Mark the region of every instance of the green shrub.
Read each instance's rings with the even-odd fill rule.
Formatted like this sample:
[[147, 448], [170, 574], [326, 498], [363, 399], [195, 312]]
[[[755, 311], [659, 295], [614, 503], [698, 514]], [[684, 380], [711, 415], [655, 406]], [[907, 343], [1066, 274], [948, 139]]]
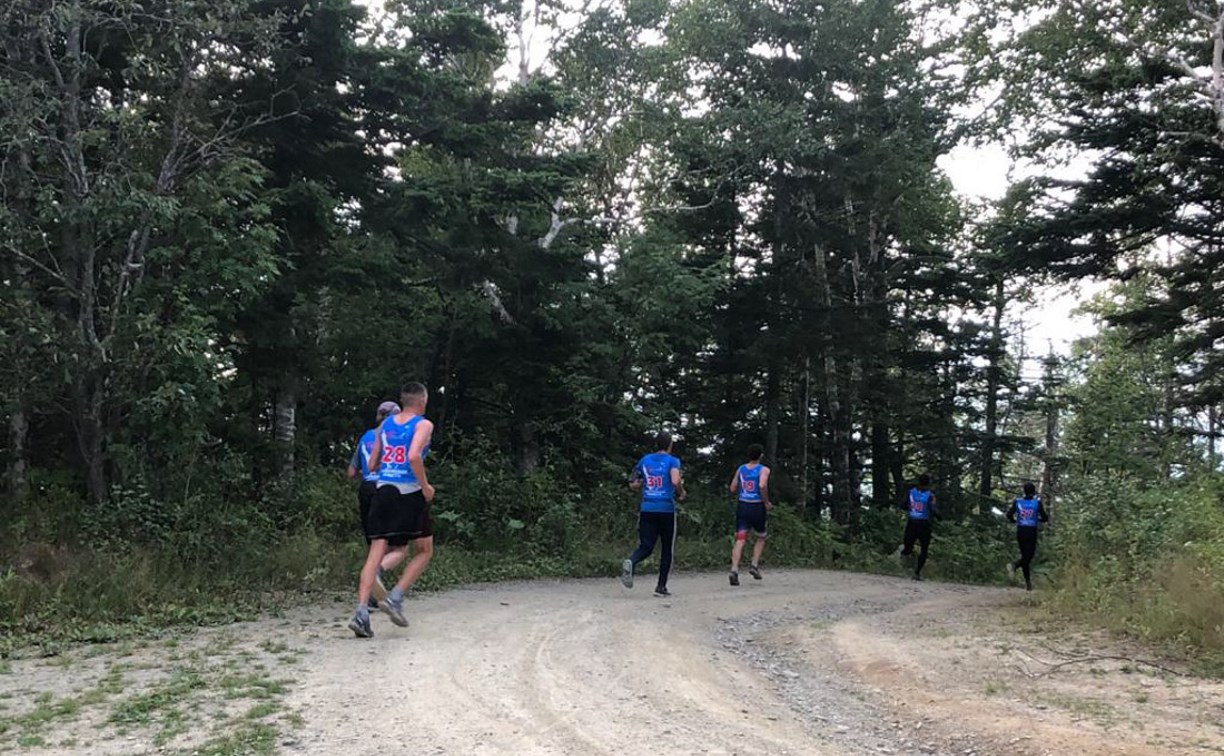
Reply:
[[1062, 502], [1059, 511], [1058, 593], [1054, 603], [1065, 611], [1092, 616], [1096, 621], [1135, 635], [1204, 651], [1218, 659], [1224, 659], [1224, 484], [1217, 475], [1156, 486], [1123, 479], [1120, 483], [1116, 475], [1106, 479], [1086, 476]]

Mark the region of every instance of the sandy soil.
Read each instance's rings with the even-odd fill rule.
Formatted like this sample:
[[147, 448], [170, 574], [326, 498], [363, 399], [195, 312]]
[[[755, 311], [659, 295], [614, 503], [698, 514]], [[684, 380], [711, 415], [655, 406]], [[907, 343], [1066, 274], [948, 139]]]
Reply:
[[[652, 597], [649, 578], [627, 591], [615, 580], [553, 581], [478, 586], [409, 601], [411, 627], [401, 630], [377, 615], [374, 639], [357, 640], [346, 629], [348, 604], [303, 608], [284, 617], [198, 633], [226, 632], [234, 649], [274, 642], [286, 644], [300, 662], [271, 671], [291, 681], [283, 702], [298, 718], [278, 729], [277, 748], [287, 754], [606, 754], [632, 752], [738, 754], [1195, 754], [1224, 752], [1224, 685], [1129, 660], [1157, 661], [1145, 650], [1063, 627], [1044, 628], [1023, 593], [846, 573], [786, 570], [732, 589], [721, 574], [680, 574], [673, 578], [671, 599]], [[0, 693], [14, 685], [54, 685], [75, 666], [29, 661], [0, 678]], [[77, 749], [39, 749], [43, 753], [115, 751], [82, 743]], [[127, 752], [159, 750], [126, 737]]]

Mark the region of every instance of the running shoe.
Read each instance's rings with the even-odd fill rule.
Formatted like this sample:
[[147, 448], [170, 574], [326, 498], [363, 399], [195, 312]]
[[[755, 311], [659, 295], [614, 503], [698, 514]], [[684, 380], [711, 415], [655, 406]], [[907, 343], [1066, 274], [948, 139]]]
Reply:
[[374, 635], [368, 614], [367, 615], [355, 614], [348, 626], [355, 634], [359, 638], [372, 638]]
[[729, 573], [729, 582], [731, 586], [739, 586], [740, 584], [738, 572], [734, 571]]
[[1026, 581], [1026, 591], [1030, 591], [1030, 593], [1033, 589], [1033, 586], [1031, 582], [1032, 581]]
[[623, 562], [622, 566], [621, 583], [627, 588], [632, 588], [634, 583], [634, 566], [632, 560], [626, 558]]
[[912, 580], [920, 582], [922, 582], [925, 580], [920, 574], [916, 573], [912, 576]]
[[749, 572], [754, 580], [762, 580], [763, 578], [760, 570], [757, 565], [750, 565]]
[[904, 554], [904, 545], [899, 545], [893, 553], [893, 557], [898, 563], [902, 562]]
[[380, 602], [380, 607], [384, 613], [386, 613], [394, 624], [400, 627], [406, 627], [410, 624], [403, 611], [403, 599], [396, 600], [388, 596], [386, 599]]
[[672, 595], [668, 589], [664, 586], [657, 586], [654, 591], [654, 595], [658, 597], [669, 597]]

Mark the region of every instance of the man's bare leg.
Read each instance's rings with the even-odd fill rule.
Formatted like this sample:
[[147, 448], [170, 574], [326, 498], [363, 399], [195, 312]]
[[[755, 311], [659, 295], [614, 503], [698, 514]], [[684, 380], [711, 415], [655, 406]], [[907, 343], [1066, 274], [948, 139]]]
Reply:
[[760, 559], [765, 547], [766, 539], [763, 535], [757, 535], [754, 545], [749, 571], [753, 578], [758, 580], [763, 579], [759, 569]]
[[733, 547], [731, 561], [732, 561], [731, 568], [732, 572], [738, 572], [745, 544], [745, 539], [742, 538], [737, 534]]
[[766, 540], [764, 537], [758, 536], [755, 541], [751, 561], [751, 565], [755, 567], [759, 567], [761, 557], [765, 548]]
[[398, 600], [416, 581], [425, 570], [432, 558], [433, 552], [433, 535], [423, 538], [415, 539], [412, 543], [414, 553], [404, 570], [391, 595], [393, 599]]
[[359, 637], [372, 637], [373, 633], [370, 621], [368, 603], [372, 587], [376, 580], [379, 564], [386, 551], [387, 543], [385, 539], [375, 539], [370, 544], [368, 555], [360, 575], [358, 591], [358, 605], [354, 616], [348, 626]]
[[386, 554], [388, 545], [386, 539], [374, 539], [371, 543], [367, 558], [360, 575], [358, 597], [359, 607], [366, 607], [376, 579], [380, 563]]
[[407, 556], [407, 545], [389, 547], [380, 561], [376, 578], [372, 586], [372, 595], [380, 603], [386, 600], [388, 593], [380, 578], [381, 574], [393, 568], [401, 562]]

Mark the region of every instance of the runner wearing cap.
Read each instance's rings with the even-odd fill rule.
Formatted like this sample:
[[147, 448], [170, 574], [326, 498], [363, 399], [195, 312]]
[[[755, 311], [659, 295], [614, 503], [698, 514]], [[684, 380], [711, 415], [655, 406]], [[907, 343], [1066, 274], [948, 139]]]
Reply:
[[[370, 470], [369, 461], [377, 435], [377, 429], [388, 416], [398, 414], [401, 408], [395, 402], [385, 401], [380, 404], [376, 411], [376, 426], [368, 430], [360, 437], [348, 466], [347, 474], [349, 479], [353, 480], [360, 476], [361, 480], [358, 490], [359, 516], [362, 532], [368, 546], [371, 540], [368, 527], [369, 510], [378, 485], [378, 473]], [[406, 555], [406, 545], [389, 550], [382, 560], [369, 603], [371, 608], [378, 608], [380, 602], [386, 598], [386, 590], [381, 581], [382, 573], [398, 564]]]
[[412, 382], [401, 388], [400, 413], [387, 417], [378, 428], [368, 466], [378, 474], [377, 489], [371, 503], [367, 523], [370, 546], [359, 584], [357, 608], [349, 627], [359, 638], [373, 637], [368, 600], [376, 586], [379, 567], [387, 552], [412, 544], [414, 553], [396, 584], [378, 604], [397, 626], [408, 626], [408, 621], [403, 611], [404, 594], [424, 571], [431, 560], [433, 551], [433, 527], [429, 509], [436, 491], [427, 478], [424, 461], [431, 445], [433, 424], [424, 417], [428, 400], [428, 391], [423, 384]]

